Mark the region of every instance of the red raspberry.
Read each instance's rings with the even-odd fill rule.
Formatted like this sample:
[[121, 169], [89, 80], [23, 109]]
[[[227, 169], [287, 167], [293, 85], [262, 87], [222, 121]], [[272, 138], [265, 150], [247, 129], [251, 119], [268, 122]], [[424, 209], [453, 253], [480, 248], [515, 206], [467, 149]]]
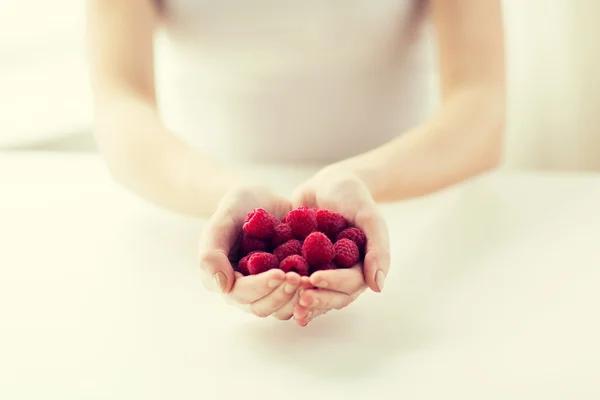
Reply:
[[242, 256], [248, 255], [251, 251], [267, 251], [267, 243], [263, 240], [252, 237], [244, 233], [242, 237], [241, 246]]
[[334, 246], [326, 235], [320, 232], [313, 232], [305, 239], [302, 249], [302, 253], [307, 262], [312, 266], [316, 266], [326, 264], [333, 260], [335, 256], [335, 250]]
[[248, 275], [250, 274], [248, 268], [248, 260], [250, 257], [250, 255], [247, 255], [240, 260], [237, 266], [237, 270], [244, 275]]
[[352, 240], [343, 238], [339, 240], [334, 244], [335, 252], [336, 252], [334, 261], [338, 267], [345, 268], [349, 268], [357, 264], [359, 260], [360, 256], [358, 247]]
[[289, 225], [295, 238], [302, 240], [308, 236], [311, 233], [317, 231], [317, 224], [315, 212], [308, 208], [304, 207], [300, 207], [289, 212], [286, 217], [286, 221]]
[[296, 240], [291, 240], [276, 248], [272, 253], [277, 257], [280, 262], [289, 256], [294, 255], [298, 255], [302, 254], [302, 245], [300, 241]]
[[318, 230], [326, 234], [330, 239], [335, 239], [340, 232], [347, 228], [348, 225], [346, 220], [343, 215], [325, 209], [321, 209], [316, 212], [316, 218], [318, 226]]
[[250, 256], [247, 262], [247, 266], [249, 274], [256, 275], [261, 273], [278, 267], [279, 263], [278, 259], [272, 254], [264, 252], [256, 252]]
[[311, 274], [318, 271], [329, 270], [333, 270], [337, 269], [337, 265], [333, 262], [329, 262], [329, 263], [321, 265], [316, 267], [312, 267], [310, 271]]
[[365, 251], [366, 242], [367, 240], [365, 235], [363, 231], [355, 227], [351, 227], [346, 229], [339, 234], [336, 239], [336, 242], [342, 239], [349, 239], [354, 242], [357, 246], [361, 255], [364, 255]]
[[275, 234], [275, 227], [278, 223], [277, 219], [271, 215], [265, 210], [261, 208], [258, 208], [247, 215], [242, 228], [244, 232], [253, 237], [261, 239], [269, 239]]
[[274, 235], [272, 239], [272, 243], [273, 249], [293, 239], [294, 238], [289, 224], [285, 223], [281, 223], [275, 227], [275, 231]]
[[282, 260], [279, 266], [279, 268], [285, 272], [295, 272], [302, 276], [308, 276], [309, 270], [309, 265], [303, 257], [299, 255], [291, 255]]

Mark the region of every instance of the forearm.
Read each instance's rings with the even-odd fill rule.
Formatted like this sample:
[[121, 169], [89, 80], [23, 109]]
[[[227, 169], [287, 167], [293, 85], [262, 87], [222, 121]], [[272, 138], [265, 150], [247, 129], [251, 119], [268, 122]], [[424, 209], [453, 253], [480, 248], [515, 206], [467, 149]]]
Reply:
[[114, 178], [124, 186], [153, 203], [176, 212], [201, 217], [209, 216], [214, 212], [221, 197], [240, 180], [236, 174], [197, 152], [182, 142], [163, 126], [152, 103], [132, 96], [123, 95], [97, 101], [96, 114], [96, 137], [101, 151]]
[[381, 202], [391, 202], [429, 194], [488, 170], [498, 164], [501, 151], [501, 142], [504, 125], [504, 94], [502, 89], [473, 88], [461, 90], [448, 96], [440, 109], [430, 120], [390, 142], [372, 151], [344, 161], [331, 167], [352, 171], [365, 181], [376, 201]]

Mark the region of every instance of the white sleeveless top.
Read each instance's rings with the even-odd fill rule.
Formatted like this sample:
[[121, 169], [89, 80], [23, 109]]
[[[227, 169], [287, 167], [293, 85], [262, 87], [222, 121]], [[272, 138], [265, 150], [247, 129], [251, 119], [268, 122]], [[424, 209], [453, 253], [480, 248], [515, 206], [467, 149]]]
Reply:
[[189, 144], [222, 161], [328, 163], [367, 151], [388, 141], [425, 119], [437, 102], [436, 73], [431, 40], [425, 25], [426, 15], [418, 0], [165, 0], [162, 7], [164, 30], [157, 42], [157, 90], [160, 113], [166, 125]]

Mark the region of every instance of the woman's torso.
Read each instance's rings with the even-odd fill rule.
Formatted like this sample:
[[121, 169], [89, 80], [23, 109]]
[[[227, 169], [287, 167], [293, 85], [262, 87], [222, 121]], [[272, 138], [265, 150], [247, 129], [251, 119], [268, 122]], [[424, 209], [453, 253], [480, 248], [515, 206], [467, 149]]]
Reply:
[[329, 162], [361, 153], [382, 144], [422, 121], [436, 103], [435, 74], [431, 41], [424, 26], [424, 9], [417, 0], [165, 0], [162, 8], [164, 30], [157, 47], [157, 88], [161, 113], [166, 124], [187, 143], [222, 161]]

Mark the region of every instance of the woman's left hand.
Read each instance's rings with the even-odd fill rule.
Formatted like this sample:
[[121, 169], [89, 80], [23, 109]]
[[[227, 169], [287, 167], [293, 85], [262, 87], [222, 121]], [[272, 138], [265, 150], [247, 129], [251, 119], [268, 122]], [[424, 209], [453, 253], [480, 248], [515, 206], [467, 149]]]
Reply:
[[344, 308], [356, 299], [368, 287], [377, 292], [381, 291], [390, 266], [389, 237], [387, 226], [366, 185], [355, 175], [334, 167], [324, 169], [296, 190], [293, 202], [295, 207], [302, 206], [327, 209], [341, 214], [353, 225], [363, 230], [367, 238], [366, 252], [363, 264], [347, 269], [319, 271], [310, 276], [310, 284], [315, 288], [303, 290], [294, 311], [294, 318], [298, 325], [305, 326], [313, 319], [331, 310]]

